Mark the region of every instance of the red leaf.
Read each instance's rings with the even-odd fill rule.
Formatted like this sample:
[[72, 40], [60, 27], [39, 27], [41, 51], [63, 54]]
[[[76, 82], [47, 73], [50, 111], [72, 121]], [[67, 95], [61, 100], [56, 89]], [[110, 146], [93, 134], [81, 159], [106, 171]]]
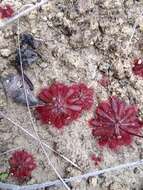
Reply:
[[45, 104], [45, 105], [37, 107], [36, 112], [38, 113], [38, 117], [42, 122], [46, 124], [47, 123], [51, 124], [55, 127], [57, 128], [61, 128], [66, 125], [67, 125], [80, 116], [82, 111], [88, 109], [92, 106], [93, 102], [93, 90], [89, 88], [85, 87], [87, 86], [83, 84], [75, 84], [69, 87], [61, 83], [54, 83], [48, 88], [44, 88], [39, 94], [39, 99], [46, 103]]
[[9, 5], [8, 4], [4, 6], [0, 6], [0, 18], [2, 19], [11, 17], [14, 13], [14, 12], [13, 8]]
[[101, 102], [97, 108], [96, 111], [96, 116], [89, 121], [90, 126], [92, 126], [92, 134], [97, 138], [100, 145], [105, 146], [103, 145], [108, 145], [111, 149], [115, 149], [122, 145], [127, 145], [131, 143], [132, 139], [132, 134], [130, 133], [134, 133], [135, 135], [140, 132], [141, 127], [143, 127], [143, 122], [141, 122], [138, 118], [138, 110], [136, 106], [126, 105], [127, 104], [123, 101], [114, 96], [113, 96], [109, 98], [109, 100]]
[[83, 108], [81, 109], [88, 110], [92, 107], [93, 103], [93, 90], [92, 88], [88, 88], [85, 84], [81, 83], [79, 84], [75, 84], [70, 87], [71, 90], [73, 90], [73, 92], [71, 96], [70, 97], [70, 101], [76, 104], [81, 106]]
[[94, 154], [92, 155], [91, 156], [91, 160], [95, 162], [94, 163], [95, 165], [99, 165], [100, 163], [103, 159], [101, 156], [97, 156]]
[[143, 77], [143, 60], [141, 59], [138, 59], [134, 60], [134, 61], [133, 65], [132, 70], [134, 74], [139, 76], [142, 77]]
[[109, 76], [103, 75], [102, 74], [102, 78], [98, 81], [103, 87], [107, 87], [110, 83], [110, 81], [108, 77]]
[[27, 179], [32, 176], [31, 175], [32, 171], [36, 168], [36, 164], [34, 159], [32, 155], [29, 153], [23, 150], [22, 151], [18, 151], [14, 152], [9, 160], [10, 168], [10, 172], [19, 182], [23, 182], [27, 180]]

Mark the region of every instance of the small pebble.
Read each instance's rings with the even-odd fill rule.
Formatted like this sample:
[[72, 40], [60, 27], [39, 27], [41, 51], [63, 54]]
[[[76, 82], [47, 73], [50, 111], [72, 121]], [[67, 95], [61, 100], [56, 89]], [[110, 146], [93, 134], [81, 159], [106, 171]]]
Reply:
[[8, 49], [1, 49], [0, 52], [1, 56], [5, 57], [9, 57], [11, 53], [12, 52]]

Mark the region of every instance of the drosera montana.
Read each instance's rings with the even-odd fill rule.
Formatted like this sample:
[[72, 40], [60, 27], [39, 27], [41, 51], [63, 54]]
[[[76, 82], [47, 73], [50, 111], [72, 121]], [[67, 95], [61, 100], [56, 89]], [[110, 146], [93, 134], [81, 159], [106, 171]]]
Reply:
[[36, 167], [36, 162], [32, 154], [31, 154], [24, 150], [18, 150], [14, 152], [11, 156], [9, 160], [10, 167], [10, 171], [9, 171], [12, 176], [16, 178], [16, 180], [20, 183], [22, 183], [30, 179], [32, 172]]
[[36, 111], [38, 119], [40, 119], [43, 124], [52, 124], [54, 127], [59, 128], [63, 128], [64, 126], [69, 124], [76, 119], [81, 116], [83, 110], [89, 110], [93, 104], [93, 89], [89, 88], [84, 84], [74, 84], [70, 86], [60, 83], [54, 83], [49, 87], [43, 88], [38, 95], [39, 99], [45, 103], [43, 106], [36, 107]]
[[99, 145], [104, 146], [106, 145], [113, 150], [117, 150], [120, 146], [129, 145], [132, 143], [133, 136], [139, 137], [143, 138], [143, 137], [140, 133], [141, 129], [143, 126], [143, 121], [141, 121], [138, 117], [138, 109], [136, 105], [128, 105], [117, 97], [116, 96], [112, 96], [106, 101], [104, 101], [100, 103], [96, 109], [95, 115], [89, 122], [89, 123], [91, 127], [93, 136], [98, 140]]

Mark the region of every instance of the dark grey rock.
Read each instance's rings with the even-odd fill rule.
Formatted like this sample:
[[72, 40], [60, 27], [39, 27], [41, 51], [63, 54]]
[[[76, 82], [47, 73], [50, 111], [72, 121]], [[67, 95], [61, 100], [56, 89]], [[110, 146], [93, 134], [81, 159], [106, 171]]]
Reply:
[[[20, 103], [24, 105], [26, 105], [26, 98], [23, 85], [22, 79], [19, 75], [9, 74], [9, 75], [2, 79], [3, 86], [8, 97], [12, 98], [14, 102]], [[31, 90], [30, 90], [28, 85], [25, 82], [25, 87], [26, 89], [28, 102], [30, 106], [32, 106], [37, 105], [39, 101], [38, 100], [33, 94]]]

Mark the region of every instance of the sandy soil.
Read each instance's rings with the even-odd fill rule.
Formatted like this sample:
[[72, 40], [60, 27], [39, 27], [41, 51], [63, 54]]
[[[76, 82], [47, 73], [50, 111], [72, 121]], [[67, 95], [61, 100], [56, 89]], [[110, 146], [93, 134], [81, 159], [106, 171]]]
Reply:
[[[135, 138], [132, 146], [122, 148], [116, 153], [106, 148], [100, 149], [91, 134], [91, 130], [88, 126], [87, 122], [91, 117], [96, 106], [101, 100], [107, 99], [109, 95], [116, 95], [128, 102], [138, 104], [140, 109], [143, 110], [143, 79], [137, 77], [132, 73], [131, 66], [132, 60], [136, 57], [141, 57], [143, 53], [143, 17], [140, 16], [143, 8], [143, 2], [138, 0], [54, 0], [43, 6], [41, 11], [35, 11], [20, 20], [20, 28], [21, 32], [31, 32], [35, 37], [44, 40], [41, 43], [39, 50], [43, 57], [37, 64], [33, 64], [26, 72], [34, 84], [35, 88], [35, 95], [42, 86], [49, 85], [55, 80], [69, 84], [76, 82], [84, 82], [89, 86], [93, 87], [96, 95], [94, 97], [95, 105], [89, 113], [84, 113], [83, 116], [62, 130], [57, 130], [51, 126], [46, 125], [44, 126], [37, 121], [38, 131], [42, 140], [70, 159], [81, 167], [83, 172], [79, 171], [62, 159], [57, 156], [49, 150], [47, 151], [52, 162], [58, 170], [62, 177], [69, 177], [95, 170], [102, 169], [112, 166], [116, 166], [120, 164], [138, 160], [142, 158], [143, 142], [140, 138]], [[29, 137], [24, 134], [10, 123], [3, 119], [0, 123], [0, 153], [16, 147], [20, 146], [33, 153], [38, 164], [37, 168], [33, 173], [32, 178], [27, 184], [39, 183], [57, 179], [56, 175], [47, 162], [38, 145]], [[137, 168], [115, 173], [101, 175], [96, 178], [91, 178], [86, 181], [80, 181], [70, 184], [73, 190], [106, 190], [141, 190], [143, 187], [143, 167], [135, 167]], [[16, 72], [12, 63], [15, 56], [15, 52], [17, 44], [17, 22], [0, 31], [0, 74], [3, 76], [11, 72]], [[21, 125], [33, 133], [32, 127], [25, 107], [18, 105], [10, 100], [7, 103], [2, 90], [1, 91], [0, 106], [6, 109], [8, 116]], [[103, 72], [110, 76], [111, 84], [108, 90], [102, 86], [97, 82], [101, 77]], [[31, 1], [23, 0], [3, 0], [2, 2], [6, 3], [11, 2], [14, 6], [17, 11], [23, 4], [36, 2], [36, 0]], [[95, 166], [90, 157], [92, 153], [99, 154], [103, 154], [104, 159], [99, 166]], [[11, 154], [0, 156], [0, 170], [2, 171], [8, 168], [8, 158]], [[137, 19], [137, 23], [136, 32], [131, 44], [128, 48], [128, 43], [133, 31], [133, 25]], [[65, 188], [52, 188], [50, 190], [62, 190]], [[13, 179], [9, 177], [8, 182], [15, 183]]]

